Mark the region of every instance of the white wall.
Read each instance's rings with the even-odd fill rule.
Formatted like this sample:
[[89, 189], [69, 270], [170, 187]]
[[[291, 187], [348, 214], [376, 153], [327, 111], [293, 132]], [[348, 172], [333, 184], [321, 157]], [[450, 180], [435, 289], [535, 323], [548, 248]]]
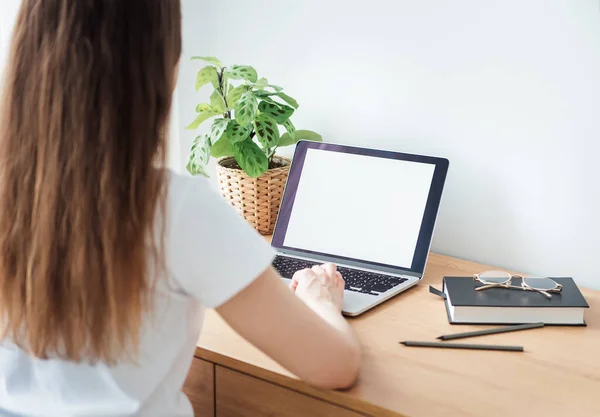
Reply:
[[[583, 285], [600, 289], [600, 277], [596, 272], [595, 257], [600, 245], [600, 191], [597, 168], [600, 134], [600, 6], [597, 0], [420, 0], [372, 0], [368, 2], [352, 0], [184, 0], [184, 51], [172, 130], [175, 140], [170, 163], [182, 169], [193, 133], [179, 129], [193, 118], [195, 104], [207, 98], [192, 92], [197, 65], [185, 60], [192, 54], [216, 55], [226, 62], [250, 64], [298, 99], [302, 106], [293, 119], [297, 126], [319, 131], [329, 141], [439, 155], [451, 159], [451, 167], [434, 242], [435, 251], [537, 274], [572, 275]], [[7, 43], [19, 0], [2, 0], [0, 7], [0, 67], [4, 65]]]
[[[600, 5], [598, 0], [387, 0], [328, 0], [203, 0], [184, 0], [184, 55], [180, 83], [180, 115], [182, 122], [192, 120], [195, 104], [207, 98], [193, 93], [194, 76], [199, 64], [186, 61], [185, 57], [194, 54], [215, 55], [227, 63], [251, 64], [274, 83], [281, 85], [302, 104], [293, 120], [297, 126], [321, 132], [328, 141], [444, 156], [452, 162], [433, 247], [435, 251], [539, 275], [572, 275], [582, 285], [600, 289], [600, 276], [597, 272], [597, 252], [600, 248], [600, 188], [598, 170], [600, 131]], [[186, 158], [191, 132], [182, 134], [182, 159]]]
[[0, 0], [0, 76], [2, 73], [5, 65], [8, 52], [10, 37], [18, 9], [21, 0]]

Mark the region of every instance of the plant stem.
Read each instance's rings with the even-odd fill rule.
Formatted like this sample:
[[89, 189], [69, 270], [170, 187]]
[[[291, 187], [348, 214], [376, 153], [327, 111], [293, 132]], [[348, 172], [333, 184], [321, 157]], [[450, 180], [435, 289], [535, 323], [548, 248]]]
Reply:
[[[220, 94], [224, 101], [226, 109], [230, 108], [229, 107], [227, 101], [226, 93], [224, 89], [224, 82], [223, 84], [224, 79], [223, 75], [225, 71], [226, 67], [222, 67], [218, 73], [219, 83], [219, 88], [218, 90]], [[231, 112], [230, 110], [226, 110], [224, 117], [231, 119]]]

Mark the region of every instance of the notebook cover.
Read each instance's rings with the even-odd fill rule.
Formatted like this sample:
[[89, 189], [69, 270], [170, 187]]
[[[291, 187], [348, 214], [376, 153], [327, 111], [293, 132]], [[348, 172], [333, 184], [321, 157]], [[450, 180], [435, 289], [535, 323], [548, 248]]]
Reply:
[[[475, 291], [476, 287], [483, 286], [472, 278], [458, 277], [444, 277], [444, 284], [454, 307], [464, 306], [481, 307], [560, 307], [575, 307], [588, 308], [589, 306], [572, 278], [551, 278], [556, 282], [563, 285], [562, 292], [553, 294], [551, 300], [534, 291], [525, 291], [502, 288], [492, 288], [481, 291]], [[521, 280], [514, 278], [511, 285], [520, 286]]]
[[[444, 291], [447, 287], [453, 306], [498, 307], [572, 307], [589, 308], [589, 306], [572, 278], [551, 278], [564, 286], [561, 293], [552, 293], [552, 298], [548, 299], [541, 294], [537, 294], [533, 291], [524, 291], [511, 289], [493, 288], [482, 291], [475, 291], [475, 287], [482, 285], [470, 277], [444, 277], [443, 281]], [[479, 323], [458, 322], [451, 320], [448, 297], [444, 302], [449, 322], [453, 324], [483, 324]], [[551, 326], [586, 326], [585, 322], [581, 324], [547, 324]], [[521, 285], [520, 279], [513, 279], [513, 285]], [[498, 322], [490, 322], [485, 324], [503, 325], [508, 323]]]

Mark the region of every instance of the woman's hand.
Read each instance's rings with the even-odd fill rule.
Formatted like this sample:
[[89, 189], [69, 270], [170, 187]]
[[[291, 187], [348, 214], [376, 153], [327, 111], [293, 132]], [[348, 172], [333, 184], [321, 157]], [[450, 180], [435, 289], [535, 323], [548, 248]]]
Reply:
[[310, 384], [325, 388], [347, 388], [356, 381], [361, 359], [361, 348], [355, 333], [341, 313], [343, 298], [344, 281], [334, 265], [329, 264], [298, 272], [293, 277], [291, 286], [296, 296], [287, 288], [274, 268], [270, 267], [251, 284], [216, 310], [235, 331], [293, 373]]
[[296, 272], [293, 277], [290, 286], [295, 292], [298, 297], [304, 301], [307, 305], [312, 306], [316, 303], [320, 305], [331, 305], [340, 313], [343, 305], [343, 294], [345, 283], [341, 275], [334, 264], [328, 263], [321, 266], [316, 265], [310, 269], [306, 269]]

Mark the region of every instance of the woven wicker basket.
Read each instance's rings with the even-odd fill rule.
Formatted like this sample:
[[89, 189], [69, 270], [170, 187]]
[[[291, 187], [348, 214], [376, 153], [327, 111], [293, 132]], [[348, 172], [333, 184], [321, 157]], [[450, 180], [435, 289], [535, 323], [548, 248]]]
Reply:
[[244, 171], [230, 167], [235, 161], [232, 157], [221, 159], [217, 165], [217, 173], [221, 194], [257, 231], [263, 235], [269, 235], [273, 233], [285, 185], [288, 177], [291, 161], [286, 158], [275, 156], [274, 161], [285, 164], [285, 166], [268, 170], [265, 174], [257, 178], [251, 178]]

